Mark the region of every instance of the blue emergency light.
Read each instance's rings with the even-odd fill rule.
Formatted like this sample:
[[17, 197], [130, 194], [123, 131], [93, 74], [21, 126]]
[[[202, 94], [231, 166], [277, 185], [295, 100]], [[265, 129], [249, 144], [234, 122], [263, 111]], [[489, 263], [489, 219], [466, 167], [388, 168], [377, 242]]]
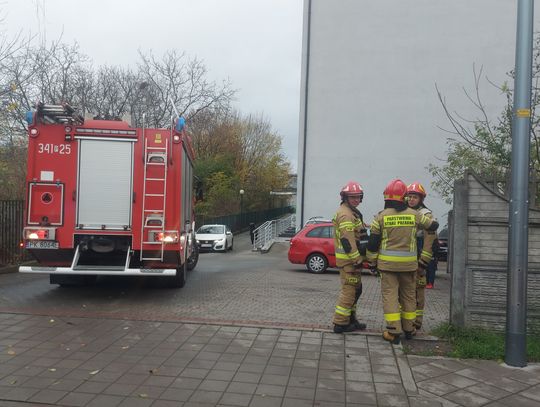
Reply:
[[185, 126], [185, 119], [183, 117], [179, 117], [176, 124], [175, 129], [179, 132], [181, 132]]
[[33, 124], [33, 112], [31, 111], [27, 111], [26, 114], [26, 120], [29, 125]]

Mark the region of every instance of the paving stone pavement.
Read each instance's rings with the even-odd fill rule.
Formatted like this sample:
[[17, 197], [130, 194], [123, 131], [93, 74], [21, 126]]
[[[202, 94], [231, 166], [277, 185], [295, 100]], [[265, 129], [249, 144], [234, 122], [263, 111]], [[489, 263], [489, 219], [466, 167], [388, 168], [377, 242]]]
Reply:
[[[66, 290], [50, 285], [47, 276], [17, 273], [0, 275], [0, 312], [65, 316], [216, 324], [229, 325], [278, 327], [325, 330], [331, 327], [335, 304], [340, 288], [338, 270], [331, 270], [323, 274], [312, 274], [307, 272], [305, 265], [290, 264], [287, 258], [289, 243], [276, 243], [268, 254], [252, 253], [248, 233], [235, 236], [234, 251], [227, 253], [206, 253], [202, 255], [196, 269], [189, 273], [187, 287], [180, 290], [164, 290], [134, 279], [114, 278], [102, 279], [91, 291], [84, 287], [71, 287]], [[424, 319], [424, 329], [427, 333], [442, 321], [447, 321], [449, 316], [450, 274], [446, 273], [445, 264], [441, 262], [434, 289], [426, 290], [426, 307]], [[384, 325], [380, 279], [365, 272], [362, 276], [363, 292], [358, 305], [359, 317], [372, 333], [379, 333]]]
[[0, 313], [0, 406], [81, 406], [90, 407], [127, 406], [180, 407], [239, 406], [257, 407], [348, 406], [540, 406], [540, 365], [531, 365], [524, 369], [511, 369], [492, 362], [413, 356], [404, 356], [400, 346], [392, 346], [377, 335], [341, 335], [315, 330], [285, 329], [168, 322], [135, 321], [127, 320], [43, 316]]

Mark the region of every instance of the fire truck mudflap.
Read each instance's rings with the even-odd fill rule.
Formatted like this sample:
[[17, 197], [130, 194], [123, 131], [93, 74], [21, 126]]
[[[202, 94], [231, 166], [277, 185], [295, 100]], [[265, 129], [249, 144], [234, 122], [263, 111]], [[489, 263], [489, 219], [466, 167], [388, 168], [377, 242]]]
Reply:
[[185, 284], [187, 272], [197, 266], [198, 252], [194, 237], [193, 184], [193, 152], [191, 141], [185, 132], [183, 119], [179, 119], [171, 129], [131, 128], [126, 122], [105, 120], [84, 120], [68, 105], [38, 105], [37, 110], [28, 116], [29, 130], [26, 213], [23, 234], [24, 247], [37, 259], [38, 265], [20, 266], [19, 271], [25, 273], [43, 273], [51, 275], [51, 283], [63, 284], [78, 278], [88, 282], [90, 277], [106, 275], [115, 276], [163, 276], [175, 287], [181, 287]]

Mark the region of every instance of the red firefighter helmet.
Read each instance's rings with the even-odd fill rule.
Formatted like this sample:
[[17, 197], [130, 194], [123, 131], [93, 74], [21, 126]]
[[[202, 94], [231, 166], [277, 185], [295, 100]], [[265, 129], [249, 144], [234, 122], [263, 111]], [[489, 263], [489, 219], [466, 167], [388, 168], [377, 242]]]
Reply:
[[352, 196], [360, 196], [361, 201], [363, 198], [363, 190], [360, 184], [356, 182], [350, 181], [341, 189], [340, 194], [342, 198]]
[[407, 186], [407, 194], [414, 193], [412, 194], [417, 194], [425, 198], [427, 194], [422, 184], [417, 182], [415, 182]]
[[394, 179], [387, 185], [383, 193], [384, 196], [384, 200], [392, 200], [402, 202], [404, 202], [404, 199], [407, 192], [407, 187], [404, 182], [398, 179]]

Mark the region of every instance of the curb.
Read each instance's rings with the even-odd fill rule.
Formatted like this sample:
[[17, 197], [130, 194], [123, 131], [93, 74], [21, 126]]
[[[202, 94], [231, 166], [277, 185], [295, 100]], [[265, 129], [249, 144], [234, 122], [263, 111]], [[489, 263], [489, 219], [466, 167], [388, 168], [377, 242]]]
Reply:
[[403, 352], [403, 348], [402, 343], [398, 345], [392, 345], [393, 352], [398, 365], [398, 367], [402, 381], [404, 387], [408, 396], [416, 396], [419, 394], [413, 374], [408, 362], [407, 355]]

